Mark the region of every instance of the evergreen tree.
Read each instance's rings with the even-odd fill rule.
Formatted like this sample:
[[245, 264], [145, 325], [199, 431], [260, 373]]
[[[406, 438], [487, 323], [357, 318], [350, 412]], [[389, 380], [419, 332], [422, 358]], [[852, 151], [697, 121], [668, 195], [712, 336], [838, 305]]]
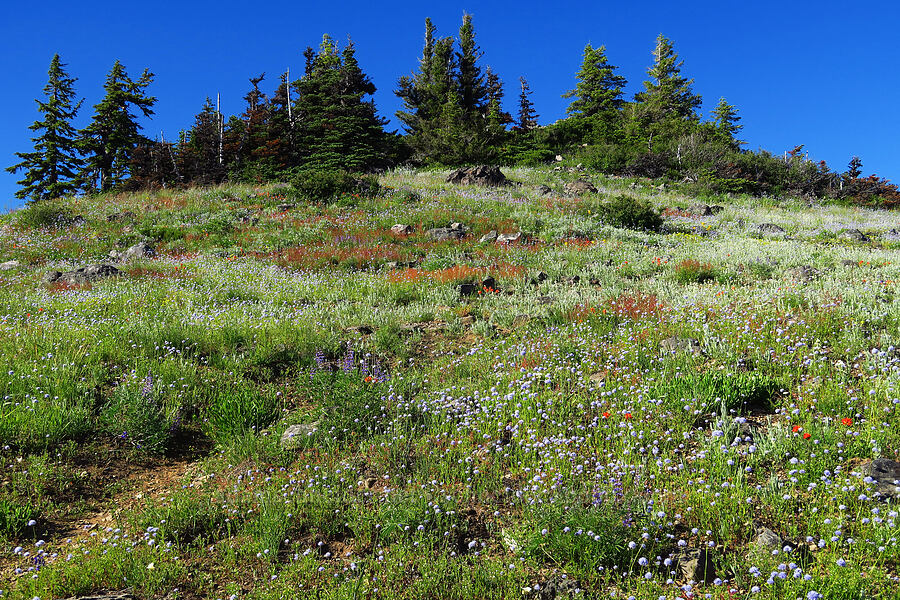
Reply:
[[154, 75], [145, 69], [137, 82], [131, 79], [120, 62], [116, 61], [108, 75], [104, 87], [105, 95], [102, 101], [94, 107], [95, 113], [90, 124], [81, 131], [81, 146], [88, 156], [85, 168], [81, 172], [89, 190], [107, 191], [123, 183], [129, 175], [129, 167], [134, 149], [146, 139], [140, 133], [140, 126], [131, 111], [135, 107], [146, 117], [150, 117], [157, 98], [145, 95], [145, 90], [152, 82]]
[[680, 73], [684, 62], [679, 60], [671, 41], [661, 34], [657, 38], [654, 53], [654, 64], [647, 70], [652, 80], [644, 82], [645, 90], [637, 94], [635, 98], [642, 106], [644, 112], [652, 122], [659, 122], [669, 118], [688, 120], [696, 119], [695, 109], [701, 105], [701, 97], [693, 93], [691, 86], [694, 80], [685, 78]]
[[411, 76], [402, 76], [398, 82], [398, 89], [394, 92], [403, 102], [404, 108], [396, 113], [407, 133], [406, 141], [413, 150], [417, 159], [422, 160], [435, 154], [434, 148], [439, 142], [445, 110], [445, 104], [449, 94], [456, 98], [455, 75], [456, 64], [452, 38], [435, 38], [436, 29], [430, 19], [425, 20], [425, 44], [419, 64], [419, 70]]
[[717, 131], [731, 143], [736, 149], [743, 143], [736, 138], [743, 126], [738, 124], [741, 119], [735, 107], [727, 102], [723, 96], [712, 111], [713, 123]]
[[50, 64], [48, 82], [43, 89], [47, 101], [35, 100], [43, 117], [28, 128], [41, 134], [31, 139], [34, 143], [34, 152], [15, 153], [22, 161], [6, 169], [10, 174], [26, 169], [24, 178], [17, 183], [22, 187], [15, 194], [17, 198], [30, 197], [32, 201], [64, 196], [75, 192], [79, 188], [78, 173], [83, 161], [78, 157], [77, 134], [70, 121], [76, 117], [82, 101], [75, 102], [74, 84], [76, 80], [67, 74], [58, 54], [54, 54]]
[[848, 166], [847, 176], [851, 179], [856, 179], [860, 177], [862, 173], [862, 162], [859, 156], [853, 156], [850, 160]]
[[622, 91], [627, 82], [625, 78], [615, 74], [616, 66], [610, 64], [606, 55], [605, 45], [595, 49], [589, 43], [585, 47], [582, 65], [576, 75], [576, 88], [563, 95], [564, 98], [574, 98], [567, 109], [567, 114], [591, 118], [612, 111], [619, 111], [622, 106]]
[[385, 164], [387, 159], [388, 136], [382, 128], [387, 122], [377, 116], [374, 101], [362, 100], [376, 91], [375, 86], [362, 71], [356, 59], [352, 42], [341, 51], [329, 36], [325, 35], [318, 51], [312, 59], [310, 73], [297, 82], [299, 97], [295, 105], [297, 139], [296, 144], [302, 151], [301, 159], [307, 166], [352, 171], [366, 171]]
[[209, 97], [207, 97], [200, 113], [196, 115], [194, 124], [188, 136], [185, 160], [186, 165], [185, 174], [193, 183], [206, 184], [220, 183], [225, 177], [225, 168], [223, 163], [220, 159], [219, 149], [221, 116]]
[[533, 103], [530, 98], [531, 91], [527, 81], [524, 77], [520, 77], [520, 85], [521, 89], [519, 97], [518, 124], [517, 125], [519, 130], [523, 132], [529, 132], [537, 126], [537, 120], [539, 115], [535, 111]]
[[264, 155], [273, 169], [283, 170], [295, 164], [293, 122], [291, 110], [291, 101], [289, 93], [291, 85], [285, 72], [268, 105], [268, 122]]
[[460, 106], [466, 118], [472, 119], [483, 116], [488, 112], [489, 90], [478, 62], [483, 54], [475, 41], [475, 34], [471, 15], [464, 13], [463, 22], [459, 31], [459, 45], [460, 49], [456, 54], [458, 67], [457, 80]]

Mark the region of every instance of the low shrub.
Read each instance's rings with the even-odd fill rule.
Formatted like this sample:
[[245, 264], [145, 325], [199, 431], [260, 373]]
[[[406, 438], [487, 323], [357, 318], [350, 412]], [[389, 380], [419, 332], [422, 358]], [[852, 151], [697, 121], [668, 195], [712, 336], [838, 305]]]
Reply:
[[316, 202], [328, 203], [343, 195], [356, 194], [368, 197], [376, 195], [379, 191], [380, 187], [376, 177], [372, 176], [356, 176], [343, 171], [309, 170], [299, 173], [292, 181], [292, 190], [294, 195], [300, 199]]
[[606, 222], [617, 227], [639, 230], [658, 231], [664, 222], [659, 214], [647, 201], [624, 195], [617, 195], [600, 206], [601, 212]]
[[170, 419], [162, 403], [152, 375], [148, 375], [140, 384], [122, 384], [117, 388], [112, 400], [104, 409], [101, 415], [101, 419], [107, 432], [126, 442], [138, 451], [151, 454], [161, 454], [165, 452], [168, 443], [176, 428], [174, 419]]

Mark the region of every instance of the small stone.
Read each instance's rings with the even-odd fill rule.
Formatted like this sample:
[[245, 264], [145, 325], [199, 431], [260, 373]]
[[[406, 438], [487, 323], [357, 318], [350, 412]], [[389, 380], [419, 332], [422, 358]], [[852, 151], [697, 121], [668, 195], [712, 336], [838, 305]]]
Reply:
[[543, 184], [539, 185], [534, 188], [535, 192], [541, 195], [548, 195], [552, 193], [552, 189], [548, 186]]
[[815, 278], [818, 274], [817, 270], [808, 265], [802, 265], [797, 267], [787, 270], [787, 274], [796, 281], [808, 282]]
[[403, 224], [396, 224], [391, 227], [391, 232], [396, 235], [409, 235], [413, 233], [413, 227], [409, 225]]
[[839, 237], [842, 239], [859, 242], [869, 242], [869, 237], [867, 236], [858, 229], [847, 229], [841, 233]]
[[700, 583], [712, 583], [716, 577], [715, 567], [712, 554], [704, 549], [689, 549], [679, 551], [674, 554], [673, 558], [677, 566], [676, 572], [679, 572], [684, 580]]
[[586, 193], [597, 193], [597, 188], [591, 183], [583, 179], [579, 179], [565, 184], [564, 189], [567, 194], [577, 196]]
[[318, 423], [310, 423], [306, 424], [297, 424], [289, 426], [285, 431], [281, 438], [280, 443], [281, 447], [287, 449], [295, 449], [301, 447], [305, 439], [313, 435], [317, 430]]
[[553, 298], [549, 296], [542, 296], [537, 298], [537, 303], [542, 305], [546, 305], [550, 304], [554, 302]]
[[504, 243], [508, 244], [513, 243], [517, 241], [521, 238], [522, 234], [520, 231], [515, 233], [509, 233], [499, 234], [497, 237], [497, 243]]
[[474, 324], [476, 320], [474, 316], [472, 315], [467, 315], [463, 317], [460, 320], [461, 325], [468, 327]]
[[277, 210], [280, 212], [286, 212], [296, 207], [296, 203], [283, 203], [277, 205]]
[[696, 355], [702, 354], [702, 349], [699, 341], [693, 338], [686, 338], [673, 336], [660, 341], [660, 349], [673, 354], [677, 353], [686, 352]]
[[762, 223], [756, 226], [756, 231], [761, 234], [784, 234], [785, 230], [778, 225], [771, 223]]
[[21, 266], [20, 262], [16, 260], [6, 261], [7, 262], [0, 263], [0, 271], [4, 271], [11, 270], [17, 268]]
[[485, 234], [480, 238], [479, 243], [490, 243], [496, 241], [498, 237], [498, 234], [496, 230], [492, 230]]

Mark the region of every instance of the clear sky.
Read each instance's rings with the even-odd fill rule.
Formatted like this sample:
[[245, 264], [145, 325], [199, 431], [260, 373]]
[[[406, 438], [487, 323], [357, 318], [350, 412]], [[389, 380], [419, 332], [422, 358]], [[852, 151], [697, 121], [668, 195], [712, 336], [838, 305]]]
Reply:
[[[266, 72], [263, 90], [272, 92], [281, 71], [302, 72], [304, 47], [317, 45], [326, 32], [342, 42], [352, 36], [361, 66], [377, 86], [376, 103], [381, 115], [391, 119], [400, 104], [393, 93], [398, 77], [414, 70], [423, 45], [424, 18], [431, 17], [441, 35], [456, 35], [464, 11], [472, 14], [484, 65], [490, 64], [506, 83], [506, 109], [514, 112], [520, 75], [528, 78], [542, 125], [563, 118], [568, 101], [559, 96], [573, 86], [585, 43], [606, 46], [609, 59], [628, 80], [627, 97], [641, 89], [657, 34], [669, 36], [684, 63], [683, 74], [695, 79], [694, 90], [704, 98], [702, 113], [707, 115], [721, 95], [740, 110], [747, 148], [764, 148], [778, 154], [804, 143], [811, 157], [843, 172], [851, 155], [861, 156], [864, 170], [900, 182], [900, 46], [897, 42], [900, 8], [897, 2], [767, 2], [688, 2], [627, 0], [623, 2], [472, 1], [431, 3], [346, 0], [342, 2], [163, 1], [117, 2], [44, 0], [0, 2], [0, 59], [5, 83], [0, 99], [0, 167], [19, 162], [12, 153], [32, 150], [28, 126], [38, 118], [34, 99], [40, 96], [52, 54], [59, 53], [85, 102], [76, 126], [85, 126], [102, 94], [103, 79], [117, 58], [135, 78], [146, 67], [157, 75], [149, 92], [158, 97], [154, 118], [143, 122], [147, 136], [174, 138], [180, 129], [189, 128], [206, 97], [221, 94], [225, 115], [241, 113], [249, 77]], [[0, 210], [21, 204], [13, 197], [18, 177], [0, 170]]]

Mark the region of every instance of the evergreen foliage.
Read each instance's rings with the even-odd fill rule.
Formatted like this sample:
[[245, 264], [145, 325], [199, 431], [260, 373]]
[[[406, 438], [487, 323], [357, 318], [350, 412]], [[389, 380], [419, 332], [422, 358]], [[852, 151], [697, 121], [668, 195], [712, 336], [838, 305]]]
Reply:
[[576, 75], [577, 82], [575, 89], [563, 94], [563, 98], [574, 98], [567, 109], [567, 113], [571, 115], [591, 118], [617, 111], [621, 109], [623, 103], [622, 99], [623, 89], [627, 82], [625, 78], [614, 73], [617, 67], [609, 63], [604, 45], [594, 49], [590, 43], [585, 46], [582, 65]]
[[519, 130], [526, 133], [537, 127], [539, 117], [530, 98], [532, 92], [527, 81], [524, 77], [520, 77], [520, 88], [518, 116], [517, 126]]
[[140, 133], [141, 128], [132, 110], [137, 109], [147, 118], [153, 114], [152, 108], [156, 101], [155, 97], [146, 95], [145, 90], [152, 82], [154, 75], [146, 69], [136, 81], [130, 78], [121, 63], [117, 60], [108, 74], [104, 87], [105, 95], [101, 102], [94, 106], [95, 113], [90, 124], [81, 131], [81, 147], [88, 156], [82, 175], [86, 188], [91, 191], [97, 190], [104, 192], [121, 185], [128, 178], [131, 160], [135, 150], [145, 139]]
[[362, 99], [375, 93], [376, 87], [362, 71], [355, 57], [355, 48], [351, 42], [341, 51], [329, 36], [325, 35], [318, 51], [311, 59], [310, 71], [295, 85], [300, 95], [296, 105], [296, 143], [303, 166], [308, 168], [365, 171], [385, 165], [390, 140], [382, 127], [387, 122], [377, 116], [374, 102]]
[[742, 119], [737, 113], [737, 109], [726, 101], [723, 96], [712, 111], [713, 121], [716, 131], [736, 149], [743, 143], [736, 138], [743, 126], [737, 123]]
[[24, 178], [17, 183], [22, 187], [15, 194], [17, 198], [29, 198], [34, 201], [64, 196], [76, 192], [79, 187], [78, 173], [82, 165], [78, 150], [77, 132], [71, 124], [81, 106], [82, 101], [75, 101], [74, 79], [67, 74], [58, 54], [54, 54], [48, 72], [48, 82], [43, 89], [46, 101], [36, 100], [42, 119], [34, 122], [29, 129], [40, 134], [32, 138], [34, 151], [15, 154], [22, 161], [6, 169], [11, 174], [25, 169]]

